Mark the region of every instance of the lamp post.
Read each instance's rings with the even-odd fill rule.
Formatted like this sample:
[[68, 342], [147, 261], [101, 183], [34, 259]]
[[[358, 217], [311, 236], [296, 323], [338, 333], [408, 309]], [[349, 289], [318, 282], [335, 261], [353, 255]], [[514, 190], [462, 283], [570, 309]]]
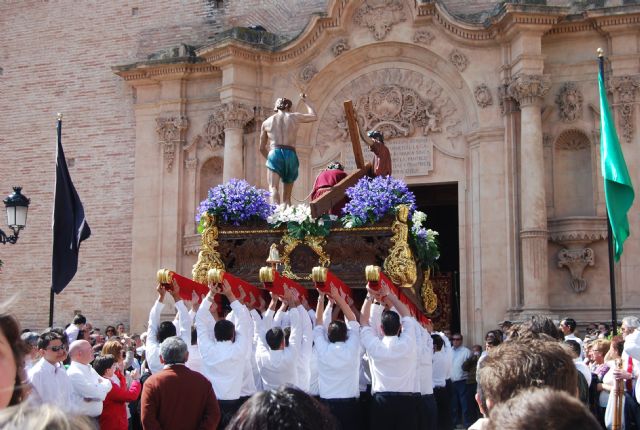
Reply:
[[0, 243], [4, 244], [7, 243], [15, 244], [18, 239], [19, 231], [26, 226], [27, 213], [30, 200], [21, 193], [21, 187], [13, 187], [14, 192], [3, 201], [6, 207], [7, 219], [7, 223], [13, 232], [13, 235], [9, 236], [3, 231], [0, 228]]

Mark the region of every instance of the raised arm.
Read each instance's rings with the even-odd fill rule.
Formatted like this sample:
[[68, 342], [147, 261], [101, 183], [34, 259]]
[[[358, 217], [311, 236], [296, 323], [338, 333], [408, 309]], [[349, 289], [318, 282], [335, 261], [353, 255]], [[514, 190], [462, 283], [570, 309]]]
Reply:
[[317, 120], [317, 115], [315, 110], [311, 102], [307, 98], [305, 93], [300, 94], [301, 100], [307, 107], [307, 114], [299, 113], [294, 113], [295, 117], [298, 122], [312, 122]]
[[196, 314], [196, 325], [198, 341], [198, 347], [204, 360], [206, 360], [206, 356], [214, 343], [213, 338], [214, 327], [216, 322], [210, 310], [211, 306], [215, 307], [215, 292], [212, 286], [210, 284], [210, 291], [204, 299]]
[[370, 324], [371, 305], [373, 300], [373, 296], [368, 293], [365, 299], [361, 308], [360, 317], [360, 324], [362, 327], [369, 326]]
[[325, 294], [321, 292], [319, 292], [316, 309], [316, 326], [323, 326], [323, 320], [324, 306]]
[[159, 327], [160, 321], [161, 313], [164, 307], [164, 299], [166, 291], [164, 287], [160, 284], [157, 284], [156, 290], [158, 293], [158, 297], [151, 309], [149, 315], [148, 325], [147, 342], [151, 342], [153, 344], [157, 344], [157, 332]]
[[341, 291], [332, 284], [331, 285], [331, 295], [338, 305], [342, 311], [345, 317], [349, 321], [355, 321], [356, 319], [355, 313], [352, 310], [347, 302], [346, 297], [341, 294]]
[[178, 315], [178, 319], [179, 323], [177, 335], [188, 345], [192, 344], [191, 343], [191, 330], [192, 320], [189, 315], [189, 311], [186, 306], [179, 294], [180, 288], [174, 278], [173, 283], [173, 287], [170, 291], [170, 293], [174, 299]]

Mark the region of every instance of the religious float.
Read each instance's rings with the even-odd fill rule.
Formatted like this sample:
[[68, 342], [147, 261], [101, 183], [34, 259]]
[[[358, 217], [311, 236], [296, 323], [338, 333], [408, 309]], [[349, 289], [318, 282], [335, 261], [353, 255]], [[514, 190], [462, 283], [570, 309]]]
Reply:
[[[309, 307], [317, 297], [317, 292], [336, 287], [358, 307], [366, 294], [365, 286], [374, 289], [386, 284], [407, 305], [414, 316], [423, 322], [432, 318], [436, 329], [448, 326], [448, 316], [439, 311], [438, 298], [431, 280], [431, 273], [439, 256], [436, 232], [426, 227], [427, 215], [415, 208], [415, 197], [404, 182], [391, 176], [391, 160], [381, 132], [374, 129], [365, 134], [361, 132], [351, 101], [345, 101], [344, 107], [357, 169], [347, 175], [340, 163], [333, 162], [316, 178], [310, 204], [291, 205], [291, 186], [297, 175], [297, 160], [294, 147], [283, 141], [283, 127], [297, 127], [296, 123], [286, 124], [287, 119], [297, 115], [297, 121], [308, 122], [317, 119], [312, 105], [302, 93], [301, 98], [307, 106], [308, 114], [290, 113], [291, 101], [282, 97], [275, 102], [275, 114], [263, 123], [260, 149], [268, 164], [270, 191], [259, 189], [242, 180], [234, 179], [210, 189], [206, 199], [199, 204], [196, 219], [201, 239], [200, 251], [190, 279], [165, 269], [158, 270], [158, 282], [168, 286], [175, 280], [180, 286], [180, 294], [187, 299], [208, 293], [208, 284], [219, 284], [225, 280], [235, 289], [236, 296], [249, 307], [260, 308], [266, 304], [267, 291], [281, 296], [285, 286], [296, 289]], [[375, 155], [373, 163], [365, 163], [359, 138], [363, 140]], [[292, 181], [287, 181], [290, 158], [294, 158]], [[281, 195], [278, 189], [281, 181], [283, 190]]]

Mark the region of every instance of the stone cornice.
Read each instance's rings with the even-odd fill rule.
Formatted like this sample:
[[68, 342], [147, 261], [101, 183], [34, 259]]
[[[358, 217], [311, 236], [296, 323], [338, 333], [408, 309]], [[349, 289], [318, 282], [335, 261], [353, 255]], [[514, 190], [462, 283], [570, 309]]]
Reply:
[[195, 63], [189, 62], [167, 63], [160, 63], [154, 62], [152, 63], [144, 62], [129, 65], [112, 67], [113, 72], [127, 81], [142, 81], [146, 80], [155, 81], [165, 79], [172, 76], [182, 76], [198, 74], [206, 74], [219, 73], [220, 69], [213, 65], [203, 62]]
[[587, 244], [595, 241], [607, 239], [606, 217], [566, 217], [568, 218], [548, 219], [549, 239], [554, 242], [563, 244], [572, 243], [583, 243]]
[[[190, 62], [201, 61], [216, 65], [222, 64], [227, 60], [272, 64], [302, 58], [323, 38], [329, 38], [331, 33], [346, 25], [345, 21], [349, 19], [360, 5], [361, 1], [330, 0], [327, 15], [314, 15], [303, 32], [293, 40], [284, 43], [277, 35], [268, 33], [260, 34], [252, 30], [238, 28], [227, 30], [212, 44], [193, 50], [194, 57], [186, 58], [184, 62], [177, 62], [174, 58], [149, 62], [113, 67], [114, 72], [126, 80], [158, 79], [163, 76], [179, 73], [191, 73], [199, 71], [210, 73], [219, 70]], [[571, 14], [568, 7], [507, 3], [495, 9], [493, 15], [481, 22], [469, 22], [450, 13], [440, 0], [416, 0], [412, 12], [415, 26], [433, 21], [447, 33], [462, 42], [473, 43], [495, 43], [509, 38], [522, 28], [540, 32], [547, 35], [552, 34], [597, 30], [608, 31], [613, 27], [627, 27], [640, 24], [640, 5], [631, 5], [591, 10], [578, 14]]]

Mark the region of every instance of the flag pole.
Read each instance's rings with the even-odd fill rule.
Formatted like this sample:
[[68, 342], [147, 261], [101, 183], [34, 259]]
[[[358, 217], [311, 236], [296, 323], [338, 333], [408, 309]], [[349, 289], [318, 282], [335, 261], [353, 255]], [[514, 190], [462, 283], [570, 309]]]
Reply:
[[[55, 293], [54, 293], [53, 284], [50, 289], [49, 317], [49, 322], [48, 326], [53, 328], [54, 309]], [[62, 113], [58, 113], [57, 116], [57, 128], [56, 126], [57, 131], [56, 154], [56, 163], [57, 161], [57, 149], [61, 143], [61, 139], [62, 117], [63, 117]]]
[[[610, 222], [608, 210], [607, 208], [607, 213], [606, 220], [608, 233], [607, 240], [608, 247], [609, 267], [610, 292], [611, 310], [611, 319], [613, 335], [617, 335], [617, 309], [616, 298], [615, 275], [613, 244], [613, 234]], [[598, 48], [597, 51], [599, 62], [599, 73], [602, 78], [604, 84], [605, 81], [604, 66], [604, 52], [602, 48]]]

